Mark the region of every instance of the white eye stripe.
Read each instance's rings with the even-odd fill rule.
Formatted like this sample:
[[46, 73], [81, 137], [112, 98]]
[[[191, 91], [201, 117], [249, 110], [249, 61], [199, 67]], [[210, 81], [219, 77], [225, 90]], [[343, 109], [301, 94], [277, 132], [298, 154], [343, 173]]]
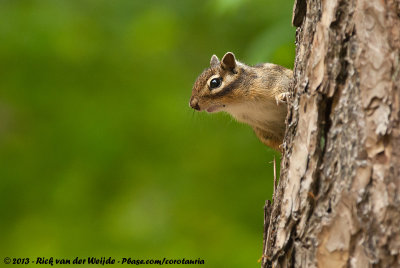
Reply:
[[[217, 93], [221, 91], [223, 87], [224, 83], [224, 81], [220, 75], [214, 75], [210, 77], [207, 81], [207, 86], [209, 91], [211, 91], [211, 94]], [[214, 79], [220, 79], [220, 83], [218, 87], [212, 88], [211, 85], [211, 81]]]

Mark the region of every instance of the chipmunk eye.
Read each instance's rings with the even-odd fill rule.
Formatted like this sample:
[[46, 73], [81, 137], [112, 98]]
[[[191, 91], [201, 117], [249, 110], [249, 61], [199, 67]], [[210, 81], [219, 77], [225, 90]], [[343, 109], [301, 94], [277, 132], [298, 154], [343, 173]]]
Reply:
[[221, 84], [221, 78], [215, 78], [211, 80], [210, 83], [210, 89], [218, 88]]

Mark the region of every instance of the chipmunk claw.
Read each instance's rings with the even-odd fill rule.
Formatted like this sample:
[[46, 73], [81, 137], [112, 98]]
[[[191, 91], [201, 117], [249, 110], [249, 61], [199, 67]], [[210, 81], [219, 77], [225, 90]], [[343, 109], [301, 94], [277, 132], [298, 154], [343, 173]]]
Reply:
[[283, 143], [278, 146], [278, 147], [281, 153], [282, 153], [284, 148], [284, 144]]
[[282, 103], [288, 103], [286, 102], [290, 99], [289, 98], [290, 93], [288, 92], [283, 92], [285, 93], [281, 93], [276, 96], [275, 95], [276, 104], [279, 105]]

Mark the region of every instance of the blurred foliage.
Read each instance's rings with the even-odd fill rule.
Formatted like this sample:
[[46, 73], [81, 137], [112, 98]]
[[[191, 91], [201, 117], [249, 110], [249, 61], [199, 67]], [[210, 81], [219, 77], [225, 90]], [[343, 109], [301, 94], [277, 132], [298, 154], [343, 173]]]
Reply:
[[169, 1], [97, 0], [0, 0], [0, 159], [0, 194], [1, 198], [0, 247], [3, 257], [35, 257], [40, 256], [73, 257], [102, 256], [144, 258], [203, 258], [206, 262], [205, 267], [260, 267], [257, 262], [262, 252], [263, 207], [265, 200], [271, 198], [273, 173], [271, 162], [275, 153], [261, 144], [248, 126], [237, 123], [225, 114], [208, 115], [194, 112], [188, 107], [192, 84], [200, 72], [207, 67], [212, 53], [222, 57], [225, 52], [233, 51], [240, 60], [250, 64], [269, 61], [292, 68], [294, 57], [294, 29], [291, 25], [292, 1], [263, 0]]

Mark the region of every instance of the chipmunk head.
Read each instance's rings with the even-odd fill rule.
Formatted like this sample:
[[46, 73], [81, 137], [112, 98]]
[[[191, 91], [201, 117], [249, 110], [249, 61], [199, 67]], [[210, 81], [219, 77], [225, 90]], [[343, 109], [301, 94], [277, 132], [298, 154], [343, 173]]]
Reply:
[[208, 112], [226, 111], [236, 100], [241, 99], [236, 96], [238, 94], [243, 94], [243, 92], [238, 92], [241, 81], [240, 77], [243, 70], [240, 67], [241, 63], [237, 62], [233, 53], [229, 52], [224, 55], [224, 56], [220, 62], [216, 55], [212, 55], [210, 63], [210, 67], [204, 71], [197, 79], [193, 87], [192, 94], [189, 104], [193, 109], [200, 111], [205, 110]]

